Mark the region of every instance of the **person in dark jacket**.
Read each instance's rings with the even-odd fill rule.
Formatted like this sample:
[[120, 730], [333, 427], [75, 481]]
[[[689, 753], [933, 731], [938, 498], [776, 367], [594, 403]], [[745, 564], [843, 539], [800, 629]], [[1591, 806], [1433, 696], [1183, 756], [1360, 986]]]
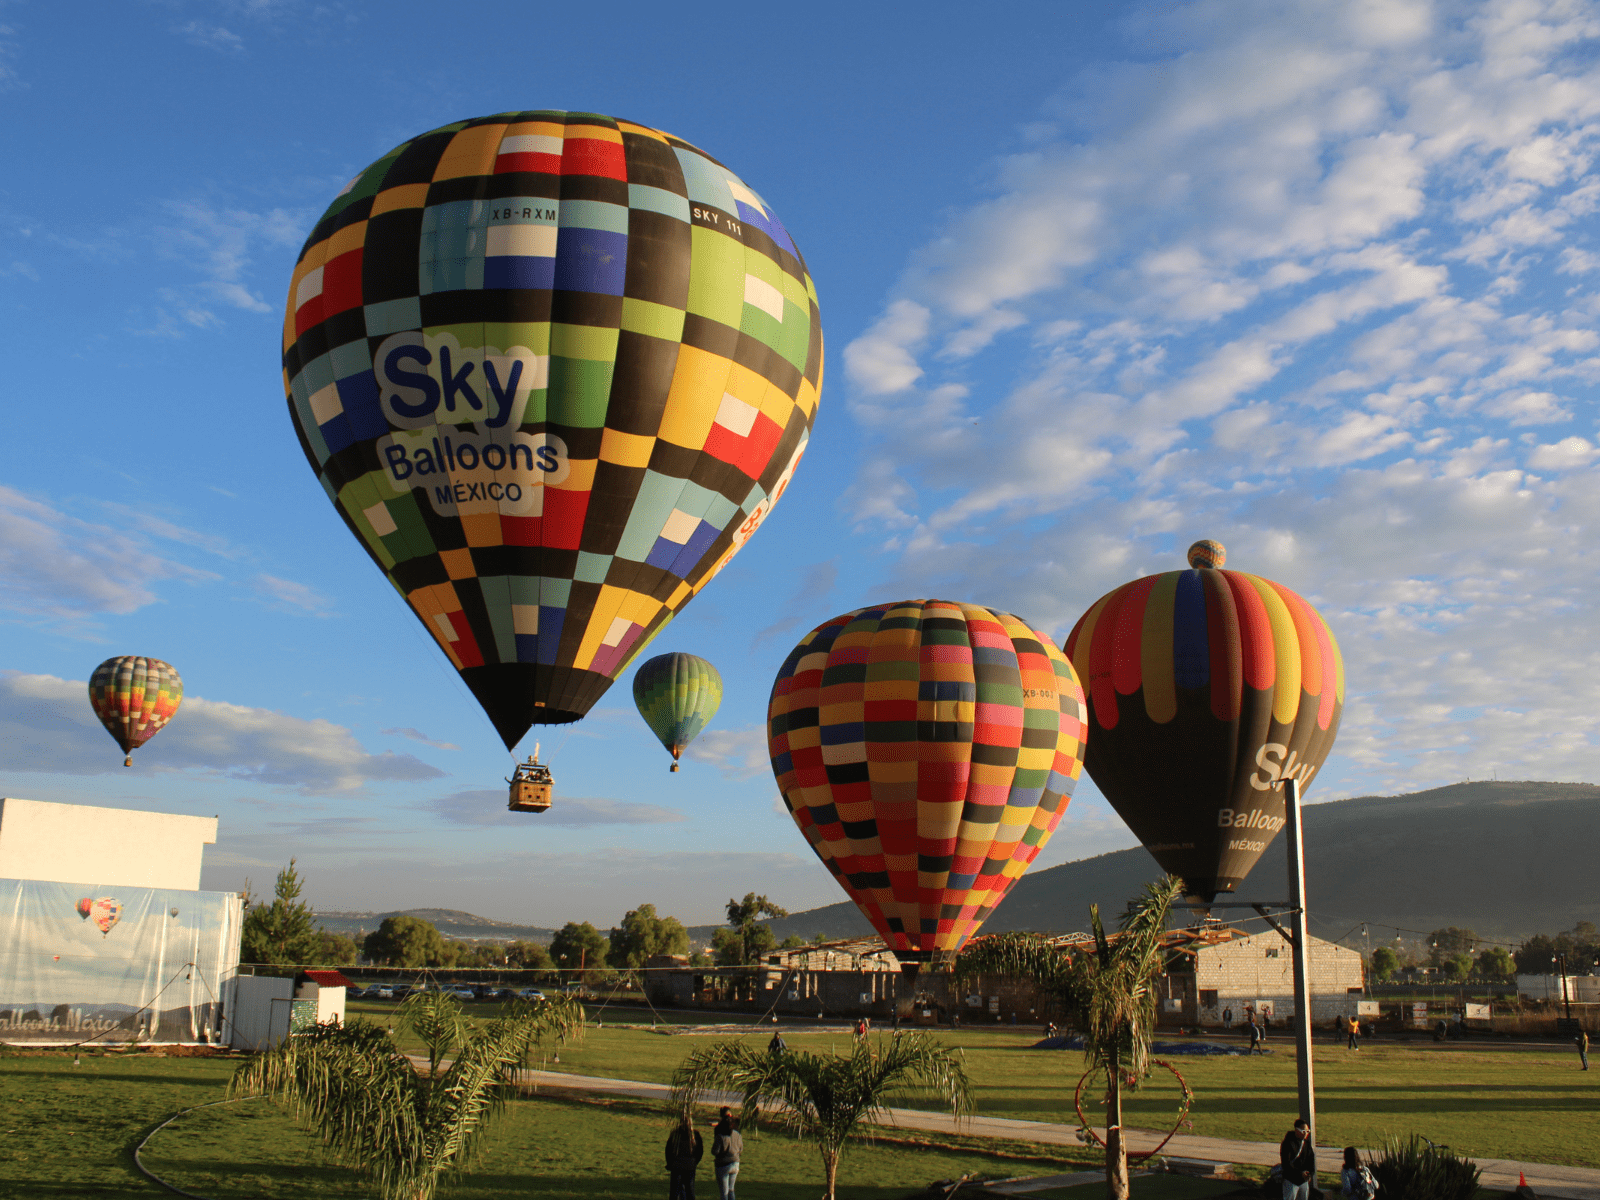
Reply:
[[1316, 1176], [1315, 1148], [1312, 1144], [1309, 1126], [1304, 1119], [1297, 1119], [1292, 1129], [1287, 1133], [1280, 1146], [1283, 1200], [1310, 1200], [1310, 1192]]
[[690, 1116], [685, 1113], [669, 1135], [665, 1147], [665, 1158], [669, 1176], [669, 1200], [694, 1200], [694, 1180], [696, 1169], [704, 1154], [704, 1144], [700, 1133], [694, 1127]]
[[735, 1189], [742, 1153], [742, 1138], [730, 1108], [724, 1106], [720, 1111], [719, 1120], [713, 1131], [712, 1151], [718, 1192], [718, 1200], [736, 1200]]

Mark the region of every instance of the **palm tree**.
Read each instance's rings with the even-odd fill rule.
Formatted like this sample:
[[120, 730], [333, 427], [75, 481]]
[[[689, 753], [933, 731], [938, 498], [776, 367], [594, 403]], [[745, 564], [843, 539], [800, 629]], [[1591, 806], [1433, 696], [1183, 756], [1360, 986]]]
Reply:
[[303, 1123], [318, 1129], [327, 1145], [369, 1175], [381, 1200], [431, 1200], [444, 1175], [464, 1169], [476, 1145], [504, 1103], [508, 1084], [546, 1036], [567, 1036], [582, 1026], [583, 1010], [572, 998], [508, 1006], [501, 1016], [479, 1026], [465, 1019], [458, 999], [436, 990], [413, 993], [399, 1008], [400, 1026], [421, 1038], [429, 1060], [423, 1073], [400, 1050], [392, 1033], [365, 1020], [319, 1026], [240, 1066], [230, 1083], [230, 1096], [266, 1095], [289, 1105]]
[[930, 1094], [959, 1118], [972, 1110], [971, 1087], [960, 1058], [922, 1034], [896, 1034], [891, 1038], [859, 1039], [849, 1055], [788, 1051], [773, 1052], [739, 1041], [720, 1042], [693, 1052], [682, 1062], [673, 1076], [673, 1111], [688, 1114], [707, 1091], [725, 1090], [743, 1093], [743, 1121], [753, 1122], [765, 1102], [789, 1121], [798, 1135], [818, 1143], [826, 1181], [825, 1200], [835, 1199], [838, 1164], [845, 1143], [860, 1122], [882, 1115], [891, 1099]]
[[1083, 1036], [1090, 1069], [1103, 1069], [1107, 1077], [1106, 1157], [1107, 1193], [1111, 1200], [1128, 1200], [1129, 1185], [1126, 1148], [1122, 1128], [1122, 1088], [1134, 1089], [1149, 1072], [1150, 1043], [1158, 1008], [1154, 981], [1164, 966], [1163, 937], [1171, 908], [1182, 892], [1182, 881], [1170, 876], [1146, 886], [1141, 899], [1124, 915], [1118, 935], [1107, 937], [1097, 905], [1090, 907], [1093, 947], [1062, 946], [1030, 934], [1005, 934], [983, 939], [964, 950], [957, 960], [956, 975], [1001, 974], [1032, 978], [1059, 997]]

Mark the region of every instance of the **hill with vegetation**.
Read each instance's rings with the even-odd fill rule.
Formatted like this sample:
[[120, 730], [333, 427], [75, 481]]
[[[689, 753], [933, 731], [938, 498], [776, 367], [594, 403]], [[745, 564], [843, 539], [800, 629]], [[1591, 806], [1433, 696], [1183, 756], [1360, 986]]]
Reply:
[[[1600, 892], [1594, 885], [1600, 848], [1600, 787], [1581, 783], [1476, 781], [1395, 796], [1372, 796], [1308, 805], [1304, 808], [1308, 906], [1315, 935], [1337, 939], [1358, 922], [1425, 931], [1452, 925], [1473, 928], [1480, 936], [1513, 940], [1569, 928], [1579, 920], [1600, 921]], [[1024, 876], [985, 925], [985, 930], [1084, 930], [1092, 902], [1112, 917], [1160, 870], [1146, 850], [1135, 848], [1071, 862]], [[870, 934], [871, 928], [852, 903], [846, 902], [799, 913], [771, 923], [776, 935], [844, 937]], [[1246, 901], [1282, 901], [1287, 891], [1282, 837], [1272, 843], [1236, 897]]]
[[359, 940], [365, 934], [376, 930], [386, 917], [401, 916], [415, 917], [432, 923], [445, 938], [469, 941], [505, 941], [522, 940], [548, 944], [555, 933], [554, 929], [521, 925], [499, 921], [458, 910], [435, 908], [418, 908], [388, 912], [363, 912], [319, 911], [314, 914], [316, 922], [330, 932], [344, 934]]

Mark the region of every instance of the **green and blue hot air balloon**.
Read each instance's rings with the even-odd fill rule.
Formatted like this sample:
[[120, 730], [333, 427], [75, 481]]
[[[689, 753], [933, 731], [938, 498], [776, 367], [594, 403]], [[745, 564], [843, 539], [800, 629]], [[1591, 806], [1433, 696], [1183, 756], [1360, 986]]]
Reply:
[[721, 675], [711, 663], [697, 656], [684, 653], [669, 653], [652, 658], [640, 666], [634, 675], [633, 692], [639, 714], [673, 756], [671, 771], [676, 772], [682, 750], [703, 731], [718, 709], [722, 698]]

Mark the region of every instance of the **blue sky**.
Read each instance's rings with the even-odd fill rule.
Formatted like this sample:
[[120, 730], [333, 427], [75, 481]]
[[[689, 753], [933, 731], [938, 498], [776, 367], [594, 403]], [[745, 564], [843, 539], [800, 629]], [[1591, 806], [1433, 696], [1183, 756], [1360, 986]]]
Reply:
[[[84, 10], [17, 0], [0, 5], [0, 303], [7, 317], [11, 437], [0, 492], [0, 780], [5, 795], [221, 815], [205, 887], [263, 886], [296, 854], [319, 907], [459, 907], [514, 921], [611, 923], [643, 901], [697, 923], [752, 888], [796, 910], [841, 898], [777, 804], [760, 729], [772, 676], [795, 639], [830, 616], [875, 600], [932, 595], [1010, 608], [1061, 639], [1097, 596], [1139, 573], [1175, 568], [1195, 537], [1224, 540], [1233, 566], [1278, 579], [1318, 604], [1342, 643], [1350, 684], [1342, 734], [1310, 800], [1402, 791], [1468, 778], [1594, 779], [1596, 707], [1596, 309], [1600, 6], [1577, 1], [1316, 3], [811, 5], [799, 10], [617, 6], [556, 11], [463, 3], [135, 2]], [[805, 255], [820, 293], [829, 364], [813, 443], [782, 504], [732, 564], [653, 644], [713, 659], [727, 682], [723, 709], [677, 776], [633, 709], [626, 675], [582, 725], [550, 732], [560, 800], [544, 818], [503, 812], [508, 756], [449, 666], [336, 518], [297, 447], [281, 391], [278, 344], [284, 289], [305, 232], [347, 179], [398, 142], [451, 120], [528, 107], [601, 111], [669, 130], [720, 158], [772, 203]], [[89, 713], [83, 683], [99, 660], [122, 652], [167, 658], [187, 682], [184, 710], [129, 771]], [[1135, 844], [1086, 779], [1040, 866]]]

